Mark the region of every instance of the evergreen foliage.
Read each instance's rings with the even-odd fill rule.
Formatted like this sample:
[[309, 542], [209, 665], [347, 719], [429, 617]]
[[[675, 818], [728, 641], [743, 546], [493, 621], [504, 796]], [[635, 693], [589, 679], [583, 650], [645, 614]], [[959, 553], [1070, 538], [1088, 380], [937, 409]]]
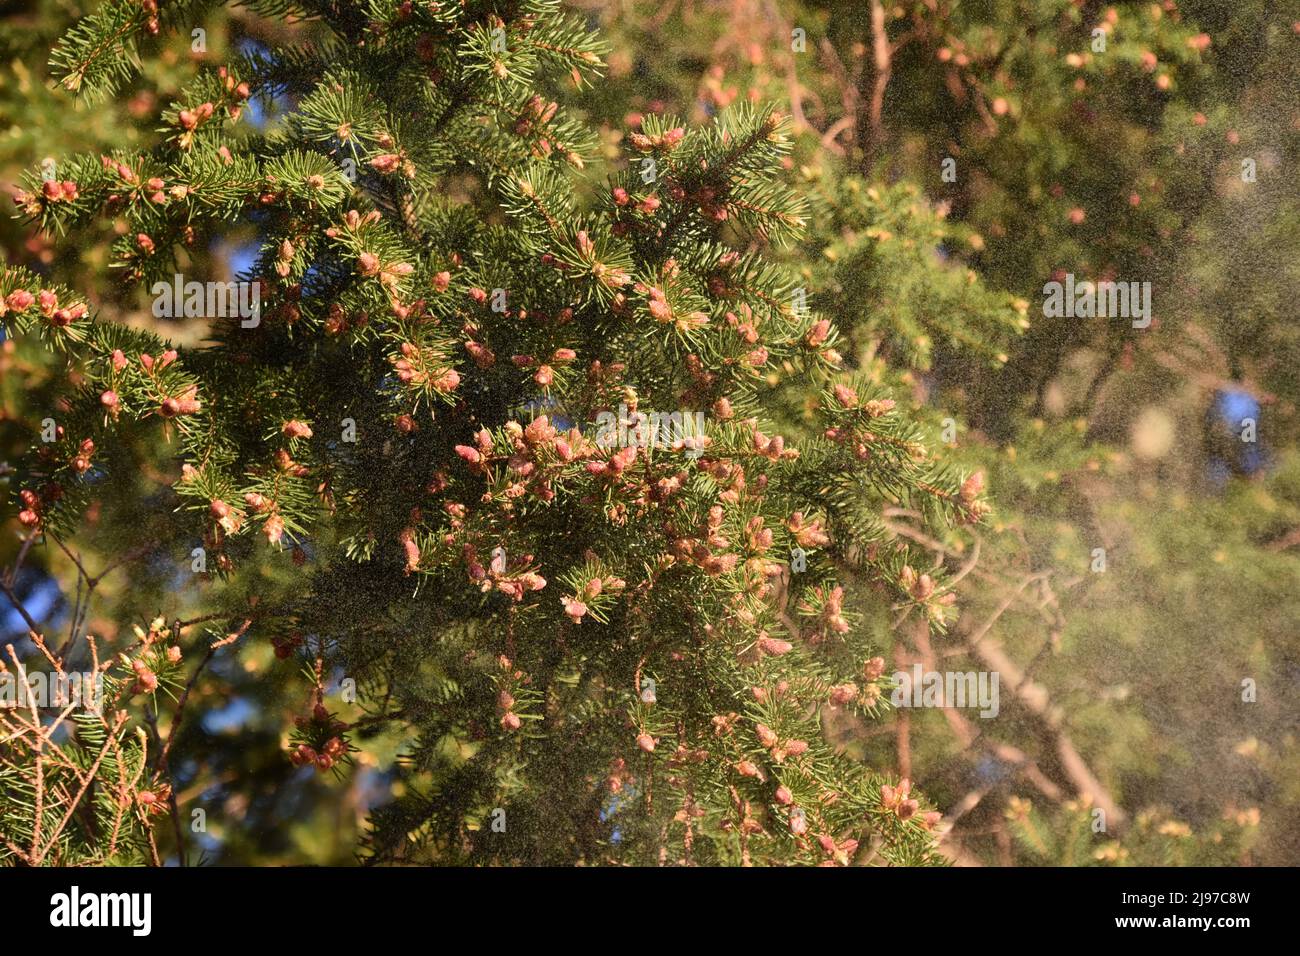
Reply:
[[[789, 146], [788, 124], [768, 108], [738, 106], [701, 129], [655, 117], [630, 136], [626, 170], [605, 185], [578, 181], [595, 145], [591, 132], [550, 98], [558, 82], [591, 83], [601, 71], [601, 42], [551, 3], [373, 3], [365, 10], [307, 5], [331, 37], [314, 46], [245, 57], [194, 78], [174, 98], [155, 146], [61, 160], [57, 181], [30, 172], [18, 205], [43, 231], [73, 237], [106, 214], [122, 224], [113, 257], [122, 281], [165, 297], [194, 245], [252, 223], [262, 251], [241, 282], [256, 283], [261, 312], [210, 316], [210, 300], [192, 306], [211, 321], [207, 344], [187, 348], [97, 317], [84, 295], [13, 267], [2, 278], [6, 334], [40, 337], [77, 364], [82, 382], [20, 476], [21, 521], [33, 535], [66, 536], [83, 518], [97, 483], [118, 481], [108, 449], [143, 433], [168, 444], [180, 469], [169, 494], [156, 496], [183, 572], [201, 541], [218, 620], [205, 660], [267, 639], [303, 658], [309, 706], [285, 755], [330, 771], [348, 766], [368, 728], [396, 720], [411, 736], [398, 768], [406, 796], [377, 810], [366, 846], [370, 860], [729, 862], [932, 862], [935, 819], [903, 785], [836, 751], [820, 731], [823, 718], [842, 709], [874, 716], [886, 684], [872, 646], [858, 637], [836, 576], [846, 568], [941, 629], [953, 614], [951, 593], [874, 519], [882, 504], [907, 503], [938, 527], [981, 519], [981, 479], [942, 464], [884, 390], [845, 372], [831, 323], [800, 301], [797, 275], [770, 254], [803, 230], [806, 204], [777, 174]], [[111, 92], [151, 21], [113, 2], [66, 36], [53, 59], [69, 89]], [[763, 373], [778, 365], [816, 391], [821, 433], [792, 446], [771, 425]], [[284, 97], [284, 121], [253, 131], [241, 122], [253, 100]], [[340, 721], [332, 683], [355, 681], [359, 713]], [[298, 572], [259, 584], [264, 564], [293, 560]], [[156, 673], [147, 644], [120, 666]], [[678, 414], [651, 436], [636, 412]], [[676, 424], [700, 411], [703, 432]]]

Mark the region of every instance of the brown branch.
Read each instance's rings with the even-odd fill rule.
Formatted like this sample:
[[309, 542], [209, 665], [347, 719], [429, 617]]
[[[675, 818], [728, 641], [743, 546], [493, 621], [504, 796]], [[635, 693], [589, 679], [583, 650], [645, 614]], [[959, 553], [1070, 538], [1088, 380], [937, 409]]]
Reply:
[[[900, 777], [910, 778], [912, 773], [911, 760], [910, 731], [910, 714], [903, 710], [898, 710], [896, 720], [896, 741], [899, 772]], [[895, 665], [901, 669], [904, 665], [905, 659], [903, 644], [895, 645]], [[919, 622], [918, 632], [924, 632], [926, 625], [924, 619]]]
[[127, 717], [126, 711], [119, 711], [115, 723], [109, 730], [109, 735], [94, 762], [87, 773], [77, 794], [69, 800], [66, 812], [51, 836], [45, 848], [36, 859], [37, 864], [52, 849], [76, 810], [81, 800], [93, 782], [99, 767], [109, 750], [112, 742]]
[[17, 597], [8, 583], [0, 579], [0, 588], [8, 598], [10, 602], [18, 611], [28, 626], [29, 630], [34, 634], [39, 634], [39, 625], [31, 616]]
[[887, 87], [891, 79], [893, 50], [889, 41], [885, 19], [885, 11], [881, 0], [870, 0], [870, 13], [874, 74], [868, 111], [868, 128], [864, 143], [864, 156], [868, 164], [878, 147], [883, 134], [883, 103]]
[[[1046, 776], [1026, 753], [1012, 745], [987, 738], [982, 731], [976, 731], [969, 720], [945, 700], [943, 710], [945, 718], [965, 750], [978, 743], [1002, 761], [1017, 768], [1044, 796], [1059, 804], [1064, 798], [1062, 790]], [[935, 656], [928, 639], [928, 633], [922, 630], [917, 633], [917, 650], [923, 666], [928, 670], [934, 669]]]
[[1046, 688], [1030, 680], [1008, 655], [999, 648], [986, 642], [972, 643], [968, 639], [967, 644], [974, 656], [990, 670], [998, 672], [1002, 684], [1008, 687], [1026, 711], [1035, 717], [1042, 730], [1054, 745], [1063, 770], [1080, 794], [1091, 798], [1094, 805], [1102, 809], [1117, 827], [1122, 827], [1127, 819], [1127, 815], [1097, 778], [1079, 752], [1066, 731], [1063, 712], [1052, 704]]
[[1272, 552], [1278, 552], [1286, 550], [1300, 543], [1300, 527], [1297, 527], [1279, 537], [1269, 541], [1264, 544], [1265, 550]]
[[215, 655], [218, 646], [214, 645], [209, 650], [187, 682], [177, 703], [167, 738], [160, 753], [158, 764], [159, 769], [165, 771], [169, 754], [182, 718], [184, 709], [188, 701], [191, 690], [202, 672]]

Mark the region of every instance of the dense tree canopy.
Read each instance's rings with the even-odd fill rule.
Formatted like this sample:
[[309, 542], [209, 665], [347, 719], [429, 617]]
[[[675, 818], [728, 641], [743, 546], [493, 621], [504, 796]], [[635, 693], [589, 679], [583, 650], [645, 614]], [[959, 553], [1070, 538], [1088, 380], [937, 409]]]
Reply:
[[[1, 153], [17, 216], [3, 231], [0, 477], [9, 487], [4, 675], [101, 674], [103, 707], [0, 709], [0, 860], [36, 864], [184, 861], [528, 864], [1179, 863], [1293, 859], [1296, 799], [1279, 785], [1296, 758], [1284, 677], [1296, 658], [1295, 336], [1284, 318], [1295, 284], [1295, 26], [1267, 4], [1029, 2], [830, 5], [736, 1], [611, 6], [552, 2], [158, 4], [103, 0], [69, 23], [62, 5], [42, 4], [2, 32], [13, 57], [0, 89], [16, 131]], [[1060, 318], [1044, 307], [1045, 284], [1067, 277], [1150, 283], [1153, 320]], [[1000, 677], [993, 713], [899, 701], [897, 673], [914, 668]], [[1204, 768], [1223, 760], [1239, 772], [1207, 782]]]

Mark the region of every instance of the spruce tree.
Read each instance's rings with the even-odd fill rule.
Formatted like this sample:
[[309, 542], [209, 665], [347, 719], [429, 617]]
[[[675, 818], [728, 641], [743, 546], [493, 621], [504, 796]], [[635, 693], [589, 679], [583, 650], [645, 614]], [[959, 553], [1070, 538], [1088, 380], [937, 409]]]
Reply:
[[[0, 279], [7, 335], [39, 336], [76, 366], [79, 380], [21, 473], [20, 519], [34, 538], [65, 540], [130, 460], [113, 449], [147, 435], [174, 463], [149, 507], [171, 532], [166, 550], [181, 575], [202, 574], [206, 624], [153, 625], [135, 644], [113, 648], [133, 721], [142, 721], [161, 686], [190, 687], [210, 660], [267, 641], [300, 676], [304, 703], [283, 763], [347, 774], [377, 727], [402, 727], [401, 797], [374, 811], [364, 855], [371, 861], [729, 863], [934, 862], [934, 813], [908, 782], [886, 778], [834, 747], [822, 725], [839, 712], [876, 717], [888, 679], [836, 577], [847, 570], [938, 630], [953, 616], [952, 591], [880, 523], [881, 507], [905, 502], [937, 529], [980, 520], [982, 479], [937, 461], [913, 423], [868, 376], [846, 373], [831, 322], [811, 309], [799, 276], [772, 254], [805, 228], [805, 203], [780, 177], [789, 124], [769, 107], [737, 106], [704, 128], [654, 116], [628, 137], [624, 169], [607, 182], [586, 176], [593, 131], [556, 104], [560, 84], [600, 82], [601, 41], [551, 3], [374, 2], [366, 5], [260, 3], [259, 14], [310, 18], [310, 41], [272, 47], [204, 72], [180, 92], [151, 148], [61, 160], [57, 180], [32, 170], [18, 203], [24, 214], [67, 243], [108, 217], [120, 225], [115, 265], [145, 303], [206, 326], [208, 344], [188, 348], [95, 315], [85, 290], [49, 285], [19, 267]], [[111, 1], [67, 35], [52, 57], [68, 92], [110, 97], [156, 31], [187, 24], [153, 5]], [[261, 241], [257, 262], [230, 288], [186, 270], [191, 250], [250, 226]], [[768, 379], [778, 368], [815, 393], [820, 434], [793, 446], [770, 423]], [[250, 129], [250, 106], [276, 120]], [[153, 762], [160, 788], [168, 786], [167, 761]]]

